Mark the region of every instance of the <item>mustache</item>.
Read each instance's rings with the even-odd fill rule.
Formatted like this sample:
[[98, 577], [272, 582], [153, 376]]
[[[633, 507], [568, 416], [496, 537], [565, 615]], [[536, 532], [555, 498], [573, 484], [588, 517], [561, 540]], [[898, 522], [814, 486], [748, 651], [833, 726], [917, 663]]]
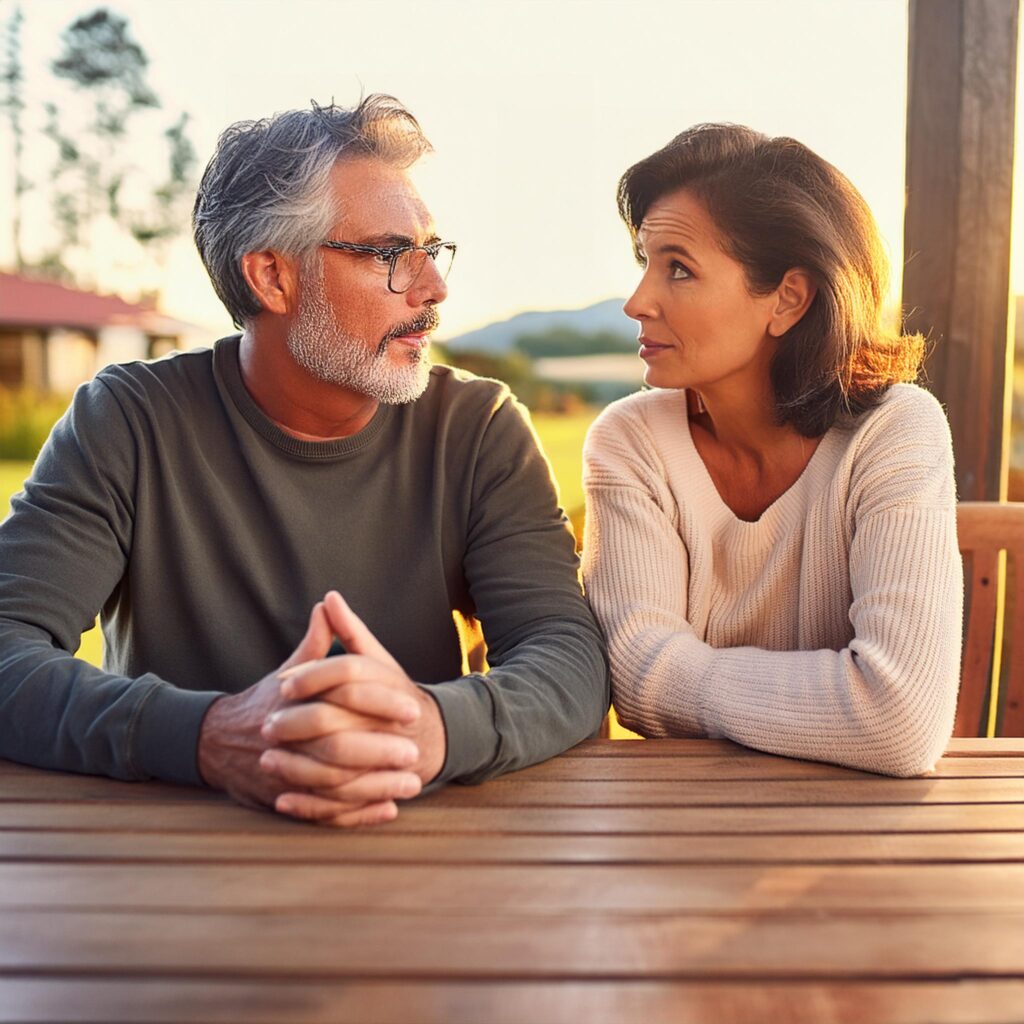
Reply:
[[378, 354], [382, 354], [392, 340], [401, 336], [428, 333], [436, 331], [440, 323], [440, 316], [435, 307], [429, 307], [421, 315], [408, 321], [404, 321], [394, 326], [382, 339], [378, 347]]

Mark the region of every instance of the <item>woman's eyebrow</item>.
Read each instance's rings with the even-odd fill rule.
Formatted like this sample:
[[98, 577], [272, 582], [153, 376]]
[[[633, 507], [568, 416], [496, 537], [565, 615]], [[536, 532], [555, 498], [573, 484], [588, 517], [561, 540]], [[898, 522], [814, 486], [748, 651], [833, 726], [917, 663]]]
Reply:
[[685, 247], [676, 243], [665, 243], [657, 247], [656, 252], [660, 255], [674, 254], [680, 255], [694, 263], [700, 263]]

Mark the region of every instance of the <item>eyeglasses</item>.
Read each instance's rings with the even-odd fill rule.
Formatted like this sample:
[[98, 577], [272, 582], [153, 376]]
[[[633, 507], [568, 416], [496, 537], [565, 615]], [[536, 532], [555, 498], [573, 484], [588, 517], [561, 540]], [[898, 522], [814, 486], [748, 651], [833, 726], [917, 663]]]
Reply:
[[436, 242], [421, 246], [404, 245], [391, 247], [379, 247], [355, 243], [327, 240], [320, 245], [336, 250], [372, 255], [389, 264], [388, 289], [397, 295], [406, 292], [415, 282], [425, 266], [428, 257], [434, 262], [436, 269], [442, 280], [446, 279], [454, 259], [457, 245], [450, 242]]

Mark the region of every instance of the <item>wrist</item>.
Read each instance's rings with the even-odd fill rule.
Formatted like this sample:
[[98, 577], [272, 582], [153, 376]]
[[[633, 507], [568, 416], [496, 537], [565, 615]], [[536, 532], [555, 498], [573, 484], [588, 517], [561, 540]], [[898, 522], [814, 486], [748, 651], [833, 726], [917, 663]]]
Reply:
[[441, 772], [446, 761], [447, 749], [447, 735], [443, 717], [439, 705], [430, 693], [430, 687], [417, 685], [421, 707], [421, 715], [416, 740], [420, 748], [420, 760], [416, 770], [425, 786], [432, 782]]
[[203, 783], [213, 789], [224, 790], [222, 770], [224, 765], [223, 738], [227, 721], [230, 716], [230, 696], [224, 695], [212, 702], [202, 720], [199, 733], [196, 756], [198, 774]]

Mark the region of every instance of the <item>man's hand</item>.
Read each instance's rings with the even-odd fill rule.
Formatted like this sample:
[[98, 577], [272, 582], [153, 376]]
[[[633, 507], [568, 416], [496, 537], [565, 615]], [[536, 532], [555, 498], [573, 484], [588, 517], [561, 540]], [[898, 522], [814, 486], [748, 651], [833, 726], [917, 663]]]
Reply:
[[[211, 787], [225, 791], [238, 802], [250, 806], [273, 806], [282, 792], [295, 786], [260, 770], [260, 758], [270, 744], [262, 731], [268, 716], [287, 702], [281, 693], [281, 673], [309, 663], [331, 666], [343, 659], [325, 659], [335, 636], [322, 601], [312, 609], [307, 633], [283, 666], [242, 693], [219, 698], [210, 708], [202, 723], [198, 748], [198, 766], [201, 777]], [[359, 749], [351, 755], [358, 764], [360, 755], [376, 766], [391, 769], [350, 792], [350, 799], [334, 806], [334, 823], [352, 825], [388, 820], [395, 816], [394, 798], [419, 792], [419, 777], [407, 769], [420, 759], [416, 745], [405, 737], [380, 735], [371, 752]], [[392, 702], [387, 709], [407, 721], [419, 709], [408, 702], [401, 706]]]
[[[376, 799], [382, 787], [396, 784], [381, 741], [405, 738], [415, 742], [419, 756], [411, 767], [417, 776], [416, 785], [396, 794], [400, 799], [414, 795], [441, 771], [446, 751], [444, 727], [437, 704], [411, 679], [335, 591], [324, 597], [326, 619], [349, 653], [339, 657], [296, 666], [282, 673], [281, 696], [293, 703], [269, 715], [263, 737], [283, 745], [265, 753], [260, 765], [290, 787], [274, 804], [280, 812], [329, 824], [350, 824], [338, 811], [339, 804]], [[381, 821], [398, 814], [393, 799], [380, 806]]]

